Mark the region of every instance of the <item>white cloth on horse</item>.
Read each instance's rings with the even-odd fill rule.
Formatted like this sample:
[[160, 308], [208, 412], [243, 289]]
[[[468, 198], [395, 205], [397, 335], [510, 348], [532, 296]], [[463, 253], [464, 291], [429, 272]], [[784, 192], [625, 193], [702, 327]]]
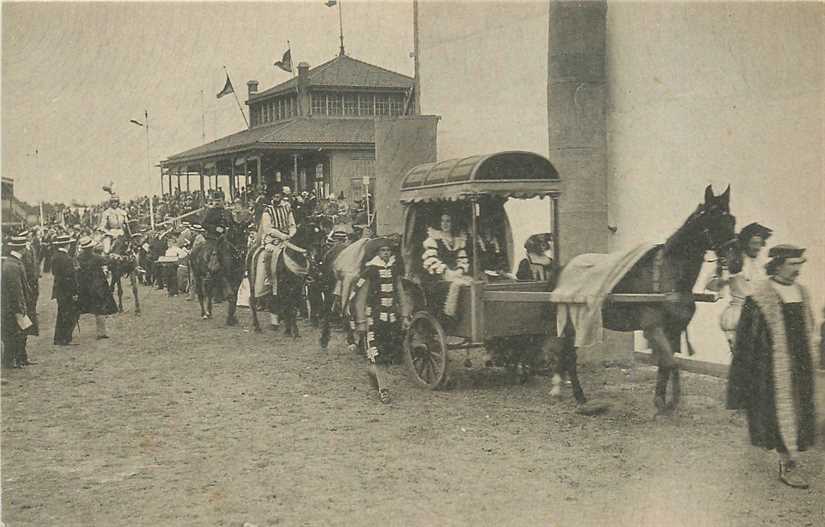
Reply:
[[346, 313], [353, 285], [360, 275], [362, 270], [361, 264], [364, 259], [367, 244], [370, 240], [367, 238], [363, 238], [356, 241], [341, 251], [334, 261], [333, 268], [336, 278], [336, 284], [334, 293], [340, 300], [342, 313]]
[[576, 333], [575, 344], [578, 348], [599, 343], [603, 340], [602, 307], [607, 296], [632, 267], [651, 250], [658, 245], [650, 243], [643, 243], [628, 251], [605, 254], [582, 254], [574, 258], [563, 268], [556, 287], [551, 294], [552, 301], [557, 304], [557, 332], [561, 334], [569, 319]]

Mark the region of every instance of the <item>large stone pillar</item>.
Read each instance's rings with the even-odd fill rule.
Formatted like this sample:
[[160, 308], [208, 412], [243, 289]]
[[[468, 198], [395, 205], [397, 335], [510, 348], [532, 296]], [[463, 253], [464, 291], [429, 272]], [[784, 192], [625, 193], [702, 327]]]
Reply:
[[549, 156], [565, 183], [560, 205], [560, 239], [561, 259], [564, 264], [574, 256], [586, 252], [606, 252], [608, 247], [607, 184], [607, 133], [606, 110], [607, 84], [605, 56], [607, 5], [605, 1], [591, 1], [579, 2], [553, 0], [549, 6], [548, 91]]
[[[607, 107], [606, 28], [607, 2], [603, 0], [577, 2], [553, 0], [549, 6], [548, 93], [549, 154], [564, 183], [559, 210], [560, 260], [565, 263], [578, 254], [592, 252], [607, 253], [609, 240], [608, 220]], [[585, 361], [615, 360], [628, 363], [633, 360], [633, 334], [606, 331], [604, 344], [581, 350], [580, 357]]]
[[413, 167], [423, 163], [435, 162], [437, 154], [436, 134], [439, 116], [412, 116], [389, 120], [375, 120], [375, 150], [376, 154], [375, 167], [375, 202], [377, 218], [377, 234], [403, 233], [403, 208], [399, 201], [400, 187], [403, 176]]

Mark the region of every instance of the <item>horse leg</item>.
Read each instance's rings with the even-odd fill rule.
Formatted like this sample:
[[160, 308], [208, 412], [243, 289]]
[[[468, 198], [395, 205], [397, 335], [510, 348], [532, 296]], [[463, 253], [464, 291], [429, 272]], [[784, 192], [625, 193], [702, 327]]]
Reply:
[[212, 318], [212, 307], [214, 291], [214, 286], [215, 280], [212, 278], [208, 278], [205, 280], [206, 298], [207, 303], [206, 310], [206, 314], [207, 318]]
[[[667, 411], [672, 412], [678, 408], [680, 402], [681, 394], [680, 372], [678, 366], [674, 366], [670, 371], [670, 376], [672, 381], [671, 390], [671, 399], [667, 404]], [[679, 352], [681, 348], [681, 332], [677, 331], [672, 331], [670, 334], [671, 349], [675, 352]]]
[[229, 326], [235, 326], [239, 324], [236, 316], [237, 300], [238, 288], [234, 287], [234, 283], [231, 284], [229, 280], [225, 277], [224, 281], [225, 283], [224, 287], [227, 292], [228, 290], [227, 303], [227, 320], [226, 324]]
[[330, 339], [330, 312], [332, 308], [332, 296], [331, 292], [323, 291], [323, 297], [319, 312], [317, 313], [319, 321], [320, 331], [319, 341], [321, 350], [323, 352], [327, 351], [328, 346]]
[[118, 303], [119, 312], [124, 312], [122, 299], [123, 295], [123, 290], [121, 282], [121, 277], [118, 272], [116, 284], [117, 289]]
[[577, 350], [573, 343], [572, 338], [569, 338], [570, 342], [565, 344], [565, 349], [563, 355], [563, 362], [565, 362], [564, 370], [567, 372], [572, 385], [574, 397], [578, 405], [584, 404], [587, 401], [580, 383], [577, 372]]
[[669, 339], [661, 327], [657, 326], [656, 327], [645, 329], [643, 333], [650, 345], [653, 352], [657, 358], [658, 366], [656, 387], [655, 389], [654, 404], [657, 409], [657, 414], [662, 415], [666, 414], [668, 411], [666, 400], [667, 385], [670, 377], [671, 371], [676, 368], [675, 360]]
[[204, 307], [203, 288], [203, 277], [196, 274], [194, 277], [194, 285], [200, 307], [201, 313], [201, 318], [206, 320], [206, 315]]
[[137, 272], [135, 269], [130, 275], [130, 283], [133, 295], [135, 307], [135, 314], [137, 315], [141, 314], [140, 305], [138, 294], [138, 283]]

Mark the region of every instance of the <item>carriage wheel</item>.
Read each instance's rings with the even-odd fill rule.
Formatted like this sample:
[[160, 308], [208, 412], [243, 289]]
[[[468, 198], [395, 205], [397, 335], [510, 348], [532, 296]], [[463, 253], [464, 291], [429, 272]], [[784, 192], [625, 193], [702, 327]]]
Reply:
[[436, 389], [444, 383], [447, 371], [447, 347], [446, 336], [439, 321], [427, 312], [421, 311], [413, 316], [409, 329], [405, 336], [404, 341], [405, 360], [413, 381], [421, 386]]

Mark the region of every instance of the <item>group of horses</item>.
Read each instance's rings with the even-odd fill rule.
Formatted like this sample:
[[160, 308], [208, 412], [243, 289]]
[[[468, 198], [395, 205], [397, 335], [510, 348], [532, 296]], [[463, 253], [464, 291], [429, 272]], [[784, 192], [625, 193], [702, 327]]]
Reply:
[[[717, 197], [708, 186], [705, 192], [704, 201], [666, 241], [656, 258], [643, 258], [625, 275], [613, 291], [619, 293], [647, 292], [653, 265], [670, 278], [669, 301], [659, 303], [606, 303], [602, 310], [604, 328], [620, 331], [643, 331], [658, 362], [658, 371], [654, 402], [660, 412], [670, 412], [678, 406], [681, 389], [678, 364], [673, 355], [681, 351], [681, 338], [692, 318], [696, 308], [692, 291], [708, 251], [734, 250], [735, 219], [730, 212], [730, 188]], [[297, 321], [301, 303], [309, 299], [311, 317], [320, 321], [320, 349], [326, 350], [330, 337], [330, 321], [337, 314], [343, 314], [341, 308], [348, 298], [340, 298], [336, 286], [342, 278], [336, 260], [355, 240], [335, 244], [329, 241], [326, 225], [310, 219], [297, 227], [297, 231], [285, 245], [277, 261], [272, 264], [276, 270], [277, 294], [268, 305], [270, 311], [279, 315], [286, 334], [299, 337]], [[238, 325], [236, 310], [239, 288], [246, 277], [251, 292], [249, 304], [254, 331], [261, 332], [258, 316], [259, 305], [254, 297], [256, 274], [254, 255], [264, 248], [250, 245], [247, 226], [233, 225], [212, 243], [198, 245], [189, 256], [203, 319], [212, 317], [212, 301], [218, 291], [224, 291], [227, 307], [226, 325]], [[557, 338], [558, 373], [567, 373], [577, 402], [584, 403], [585, 399], [576, 370], [576, 348], [572, 345], [574, 333], [573, 324], [568, 324]], [[286, 264], [287, 259], [300, 263], [301, 272]], [[668, 382], [672, 382], [671, 399], [666, 401]], [[348, 334], [348, 342], [353, 345], [353, 336]], [[549, 326], [555, 324], [555, 320], [547, 320]]]

